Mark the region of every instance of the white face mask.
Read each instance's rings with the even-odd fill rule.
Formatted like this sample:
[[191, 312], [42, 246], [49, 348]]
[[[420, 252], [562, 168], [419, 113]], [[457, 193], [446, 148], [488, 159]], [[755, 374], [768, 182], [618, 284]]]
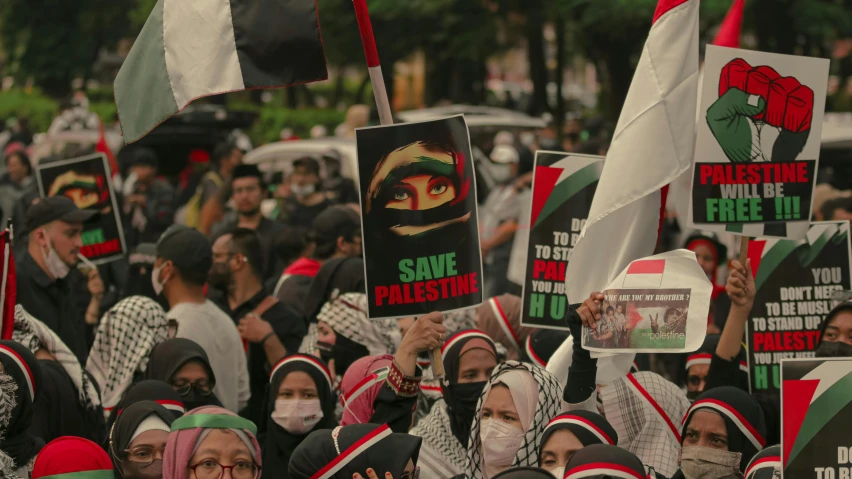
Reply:
[[297, 196], [302, 197], [307, 196], [315, 192], [315, 185], [311, 184], [301, 186], [301, 185], [292, 184], [290, 188], [293, 194]]
[[559, 467], [550, 471], [551, 474], [557, 479], [563, 479], [565, 471], [565, 467]]
[[310, 431], [322, 419], [323, 415], [319, 399], [310, 399], [306, 400], [294, 399], [277, 399], [275, 402], [275, 408], [271, 416], [274, 422], [291, 434], [302, 435]]
[[480, 437], [482, 445], [483, 461], [487, 466], [511, 466], [523, 442], [525, 434], [521, 429], [500, 420], [487, 419], [482, 422], [480, 429]]
[[742, 479], [743, 475], [739, 468], [742, 457], [742, 453], [725, 451], [701, 446], [690, 446], [682, 448], [680, 462], [681, 471], [686, 479]]
[[50, 274], [55, 278], [60, 279], [64, 278], [70, 272], [70, 268], [60, 257], [49, 240], [48, 241], [48, 251], [44, 255], [45, 266]]
[[152, 285], [155, 293], [158, 297], [162, 293], [165, 283], [166, 282], [160, 282], [159, 278], [161, 271], [165, 265], [165, 262], [159, 266], [155, 266], [152, 271], [152, 277], [151, 275]]

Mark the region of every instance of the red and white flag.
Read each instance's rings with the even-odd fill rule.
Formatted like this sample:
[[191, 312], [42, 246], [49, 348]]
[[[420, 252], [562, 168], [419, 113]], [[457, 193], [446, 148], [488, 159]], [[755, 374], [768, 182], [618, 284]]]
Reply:
[[622, 286], [626, 288], [657, 288], [661, 287], [666, 260], [639, 260], [631, 263], [627, 270]]
[[11, 240], [11, 229], [8, 228], [0, 233], [0, 248], [2, 251], [0, 270], [2, 277], [0, 277], [0, 315], [2, 315], [2, 322], [0, 322], [0, 339], [6, 340], [11, 339], [14, 325], [14, 313], [16, 302], [16, 275]]
[[652, 255], [658, 239], [662, 209], [666, 203], [663, 188], [689, 168], [693, 158], [698, 77], [698, 38], [699, 0], [658, 0], [653, 22], [621, 113], [585, 227], [569, 261], [566, 274], [566, 291], [569, 302], [580, 302], [593, 291], [602, 291], [631, 261]]

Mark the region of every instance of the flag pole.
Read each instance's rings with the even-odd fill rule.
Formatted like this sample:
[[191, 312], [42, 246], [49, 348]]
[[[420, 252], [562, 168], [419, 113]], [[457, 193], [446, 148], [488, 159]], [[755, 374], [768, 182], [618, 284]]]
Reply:
[[743, 267], [745, 267], [748, 254], [748, 248], [749, 242], [751, 238], [748, 236], [741, 236], [740, 249], [739, 253], [738, 260]]
[[[356, 17], [364, 50], [373, 92], [381, 125], [392, 125], [394, 122], [384, 81], [373, 31], [366, 0], [353, 0]], [[444, 378], [444, 372], [441, 347], [437, 347], [431, 351], [431, 367], [434, 378]]]
[[[10, 263], [13, 259], [11, 250], [12, 246], [11, 244], [13, 232], [13, 228], [11, 224], [0, 234], [2, 246], [2, 279], [0, 279], [0, 339], [7, 340], [12, 339], [12, 332], [14, 321], [14, 310], [16, 302], [16, 295], [14, 290], [7, 292], [9, 285]], [[11, 303], [11, 308], [7, 307]]]
[[357, 20], [365, 54], [373, 92], [375, 99], [381, 125], [388, 125], [393, 124], [393, 119], [382, 72], [366, 0], [353, 0]]

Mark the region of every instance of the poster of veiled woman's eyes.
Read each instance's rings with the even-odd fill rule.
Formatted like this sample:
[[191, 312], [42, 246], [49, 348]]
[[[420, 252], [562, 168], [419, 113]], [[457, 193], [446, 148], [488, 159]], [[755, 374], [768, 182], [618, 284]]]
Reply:
[[448, 311], [475, 306], [482, 302], [482, 264], [479, 237], [474, 174], [468, 130], [463, 116], [459, 115], [439, 120], [356, 129], [367, 289], [370, 318], [414, 316], [434, 311]]

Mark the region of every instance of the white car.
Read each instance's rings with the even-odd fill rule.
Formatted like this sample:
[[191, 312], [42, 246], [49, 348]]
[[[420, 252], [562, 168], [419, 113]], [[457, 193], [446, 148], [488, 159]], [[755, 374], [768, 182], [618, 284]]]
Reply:
[[[286, 141], [266, 144], [247, 153], [242, 161], [247, 164], [255, 164], [264, 174], [269, 175], [279, 172], [289, 175], [292, 170], [294, 161], [307, 156], [319, 159], [324, 155], [330, 152], [336, 152], [341, 160], [341, 176], [355, 180], [357, 176], [357, 161], [355, 141], [333, 137]], [[326, 176], [325, 163], [320, 160], [321, 178]]]

